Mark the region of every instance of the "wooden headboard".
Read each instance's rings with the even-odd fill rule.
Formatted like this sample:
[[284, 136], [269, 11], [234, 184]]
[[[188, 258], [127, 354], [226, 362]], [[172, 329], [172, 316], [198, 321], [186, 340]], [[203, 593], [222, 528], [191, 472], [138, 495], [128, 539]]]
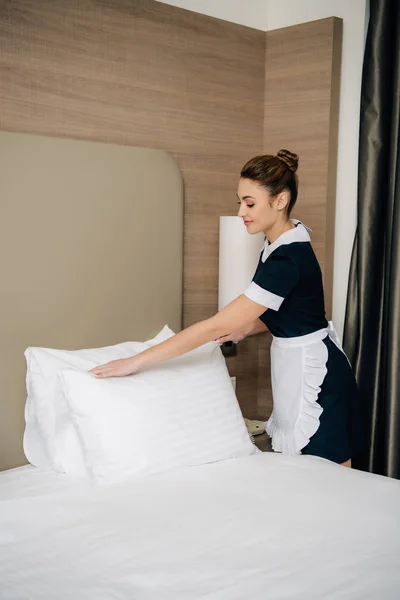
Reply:
[[22, 453], [23, 417], [25, 398], [25, 366], [24, 351], [29, 345], [71, 349], [102, 346], [125, 341], [151, 338], [165, 323], [177, 331], [182, 325], [183, 189], [181, 174], [174, 160], [164, 151], [3, 132], [0, 136], [0, 196], [2, 200], [2, 214], [0, 222], [0, 335], [0, 470], [26, 462]]

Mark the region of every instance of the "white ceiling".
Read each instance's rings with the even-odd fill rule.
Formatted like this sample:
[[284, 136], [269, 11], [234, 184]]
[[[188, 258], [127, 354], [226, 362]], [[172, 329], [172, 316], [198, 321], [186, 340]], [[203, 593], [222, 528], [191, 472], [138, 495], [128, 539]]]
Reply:
[[158, 1], [203, 14], [265, 31], [267, 28], [267, 0], [156, 0]]

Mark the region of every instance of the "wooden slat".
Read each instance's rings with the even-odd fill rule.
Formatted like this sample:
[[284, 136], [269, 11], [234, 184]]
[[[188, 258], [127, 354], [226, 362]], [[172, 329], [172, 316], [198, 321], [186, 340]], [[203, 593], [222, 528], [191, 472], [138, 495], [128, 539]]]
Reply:
[[335, 17], [268, 32], [266, 38], [265, 112], [264, 119], [264, 150], [268, 153], [275, 153], [281, 148], [287, 148], [300, 156], [299, 176], [300, 182], [298, 202], [294, 210], [294, 216], [304, 220], [313, 230], [312, 241], [324, 274], [324, 279], [327, 315], [331, 316], [332, 299], [334, 227], [340, 78], [342, 35], [342, 21]]
[[[300, 156], [299, 179], [299, 196], [293, 214], [312, 228], [312, 243], [323, 272], [327, 316], [331, 317], [333, 274], [333, 249], [335, 225], [335, 203], [340, 77], [342, 37], [342, 21], [334, 17], [266, 33], [265, 111], [264, 116], [264, 152], [273, 155], [281, 148], [287, 148]], [[272, 409], [272, 400], [269, 369], [264, 365], [269, 359], [270, 339], [264, 338], [260, 344], [259, 353], [258, 409], [262, 417], [268, 416]]]

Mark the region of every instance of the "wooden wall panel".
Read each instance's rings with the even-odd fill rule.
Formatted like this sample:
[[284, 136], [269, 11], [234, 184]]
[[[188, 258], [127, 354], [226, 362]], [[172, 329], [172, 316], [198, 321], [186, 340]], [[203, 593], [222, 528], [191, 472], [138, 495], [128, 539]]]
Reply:
[[[342, 21], [334, 17], [273, 31], [266, 33], [264, 138], [264, 153], [274, 154], [281, 148], [287, 148], [300, 156], [299, 177], [299, 197], [292, 216], [303, 220], [312, 230], [312, 243], [323, 271], [327, 316], [331, 318], [333, 273], [333, 251], [335, 224], [335, 209], [338, 125], [342, 35]], [[268, 415], [273, 407], [270, 390], [269, 371], [265, 369], [265, 360], [269, 361], [269, 351], [270, 339], [262, 340], [259, 350], [259, 392], [258, 409], [262, 415]]]
[[[148, 0], [4, 0], [0, 4], [0, 126], [2, 130], [27, 132], [165, 149], [173, 155], [181, 168], [185, 183], [184, 295], [184, 324], [189, 324], [212, 315], [217, 307], [218, 233], [219, 215], [234, 214], [237, 208], [235, 195], [240, 168], [252, 156], [262, 151], [265, 45], [265, 33]], [[256, 413], [257, 400], [256, 378], [258, 341], [253, 339], [243, 345], [238, 358], [229, 359], [229, 369], [238, 376], [238, 393], [244, 412]]]
[[[1, 0], [0, 5], [0, 129], [158, 148], [168, 151], [175, 157], [182, 171], [185, 183], [184, 296], [184, 325], [212, 315], [217, 307], [218, 219], [221, 214], [236, 214], [235, 194], [240, 167], [251, 157], [263, 151], [273, 152], [287, 145], [301, 156], [301, 195], [298, 214], [316, 229], [315, 237], [323, 263], [329, 262], [323, 251], [327, 205], [326, 186], [334, 152], [334, 107], [333, 64], [337, 52], [339, 24], [333, 19], [269, 33], [259, 31], [149, 0]], [[269, 389], [268, 344], [254, 337], [241, 343], [237, 357], [228, 359], [229, 371], [237, 376], [238, 396], [244, 413], [249, 416], [266, 417], [272, 408]], [[313, 178], [313, 167], [318, 167], [321, 177]]]
[[331, 316], [333, 266], [334, 216], [336, 184], [339, 101], [342, 33], [342, 21], [334, 17], [270, 32], [266, 34], [265, 110], [264, 119], [264, 150], [268, 153], [274, 153], [280, 148], [287, 148], [300, 155], [300, 164], [298, 172], [300, 182], [298, 202], [292, 215], [305, 221], [313, 230], [312, 241], [324, 274], [327, 314]]

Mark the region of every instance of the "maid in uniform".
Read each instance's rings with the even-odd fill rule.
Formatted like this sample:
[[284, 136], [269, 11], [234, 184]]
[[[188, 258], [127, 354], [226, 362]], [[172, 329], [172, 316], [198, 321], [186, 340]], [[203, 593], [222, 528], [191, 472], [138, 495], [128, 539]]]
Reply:
[[265, 429], [272, 439], [273, 449], [284, 454], [311, 454], [342, 464], [350, 465], [351, 458], [362, 450], [363, 441], [358, 391], [354, 376], [332, 324], [327, 322], [325, 315], [322, 274], [310, 242], [309, 229], [299, 221], [291, 219], [290, 215], [297, 198], [297, 176], [298, 156], [282, 149], [276, 156], [266, 155], [253, 158], [242, 168], [238, 187], [239, 213], [249, 234], [264, 232], [266, 239], [253, 280], [243, 294], [211, 318], [192, 325], [168, 340], [131, 358], [114, 361], [91, 370], [98, 377], [125, 376], [145, 369], [156, 363], [181, 355], [209, 341], [237, 341], [246, 336], [269, 330], [273, 337], [271, 349], [271, 372], [273, 399], [273, 411]]

